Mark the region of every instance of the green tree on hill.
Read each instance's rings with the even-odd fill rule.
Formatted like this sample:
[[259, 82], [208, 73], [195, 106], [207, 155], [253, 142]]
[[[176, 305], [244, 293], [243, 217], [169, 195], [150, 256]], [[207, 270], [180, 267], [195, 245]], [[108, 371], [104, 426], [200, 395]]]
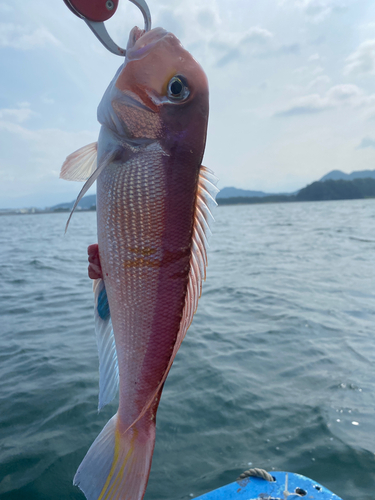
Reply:
[[352, 199], [358, 199], [371, 197], [375, 197], [375, 179], [367, 178], [355, 179], [351, 181], [339, 180], [329, 180], [322, 182], [318, 181], [311, 184], [300, 190], [296, 197], [296, 201], [318, 201], [329, 200]]

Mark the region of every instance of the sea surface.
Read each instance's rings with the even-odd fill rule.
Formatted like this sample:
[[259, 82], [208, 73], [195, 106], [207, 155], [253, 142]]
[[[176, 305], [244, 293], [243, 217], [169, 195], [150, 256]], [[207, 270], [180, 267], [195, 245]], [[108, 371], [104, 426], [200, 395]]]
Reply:
[[[158, 413], [156, 446], [146, 500], [187, 500], [235, 480], [240, 473], [250, 467], [298, 472], [320, 482], [345, 500], [375, 500], [375, 200], [321, 202], [217, 207], [210, 246], [208, 274], [197, 314], [177, 356], [165, 386]], [[66, 214], [0, 216], [0, 500], [85, 499], [80, 490], [72, 485], [73, 475], [89, 447], [118, 406], [114, 402], [97, 413], [98, 365], [93, 320], [93, 297], [87, 273], [86, 247], [96, 241], [96, 213], [75, 213], [68, 232], [64, 237]]]

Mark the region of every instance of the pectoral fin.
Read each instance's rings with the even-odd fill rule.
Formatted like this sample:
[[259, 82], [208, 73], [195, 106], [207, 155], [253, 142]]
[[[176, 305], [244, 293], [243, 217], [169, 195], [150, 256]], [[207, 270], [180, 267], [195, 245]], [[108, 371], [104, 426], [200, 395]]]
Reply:
[[118, 152], [117, 150], [113, 150], [104, 156], [103, 160], [99, 161], [98, 165], [84, 185], [80, 192], [72, 209], [65, 227], [65, 232], [67, 231], [70, 220], [78, 204], [89, 189], [97, 179], [106, 166], [107, 166], [113, 161], [116, 156]]
[[60, 178], [71, 181], [86, 181], [93, 173], [97, 167], [97, 142], [94, 142], [79, 149], [68, 156], [62, 166], [60, 174]]

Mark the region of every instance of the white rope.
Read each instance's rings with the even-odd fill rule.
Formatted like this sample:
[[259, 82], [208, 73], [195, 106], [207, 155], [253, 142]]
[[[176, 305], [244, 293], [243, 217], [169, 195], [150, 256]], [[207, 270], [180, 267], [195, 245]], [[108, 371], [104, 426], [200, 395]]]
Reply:
[[237, 481], [240, 481], [249, 477], [258, 477], [270, 482], [274, 482], [275, 480], [272, 475], [271, 475], [266, 471], [262, 469], [257, 468], [253, 468], [245, 471], [237, 478]]

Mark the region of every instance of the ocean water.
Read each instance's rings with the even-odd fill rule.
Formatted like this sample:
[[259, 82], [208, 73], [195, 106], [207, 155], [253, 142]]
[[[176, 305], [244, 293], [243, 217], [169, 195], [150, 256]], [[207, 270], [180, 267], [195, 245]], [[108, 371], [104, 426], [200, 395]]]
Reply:
[[[208, 274], [198, 311], [169, 375], [158, 412], [156, 445], [146, 500], [187, 500], [232, 481], [249, 466], [302, 473], [321, 483], [346, 500], [374, 500], [375, 491], [375, 200], [217, 207], [210, 246]], [[116, 410], [116, 401], [97, 413], [98, 364], [93, 326], [91, 282], [87, 277], [86, 246], [96, 241], [95, 213], [76, 213], [65, 237], [66, 214], [0, 216], [0, 500], [85, 499], [81, 492], [71, 484], [74, 473], [93, 440]]]

